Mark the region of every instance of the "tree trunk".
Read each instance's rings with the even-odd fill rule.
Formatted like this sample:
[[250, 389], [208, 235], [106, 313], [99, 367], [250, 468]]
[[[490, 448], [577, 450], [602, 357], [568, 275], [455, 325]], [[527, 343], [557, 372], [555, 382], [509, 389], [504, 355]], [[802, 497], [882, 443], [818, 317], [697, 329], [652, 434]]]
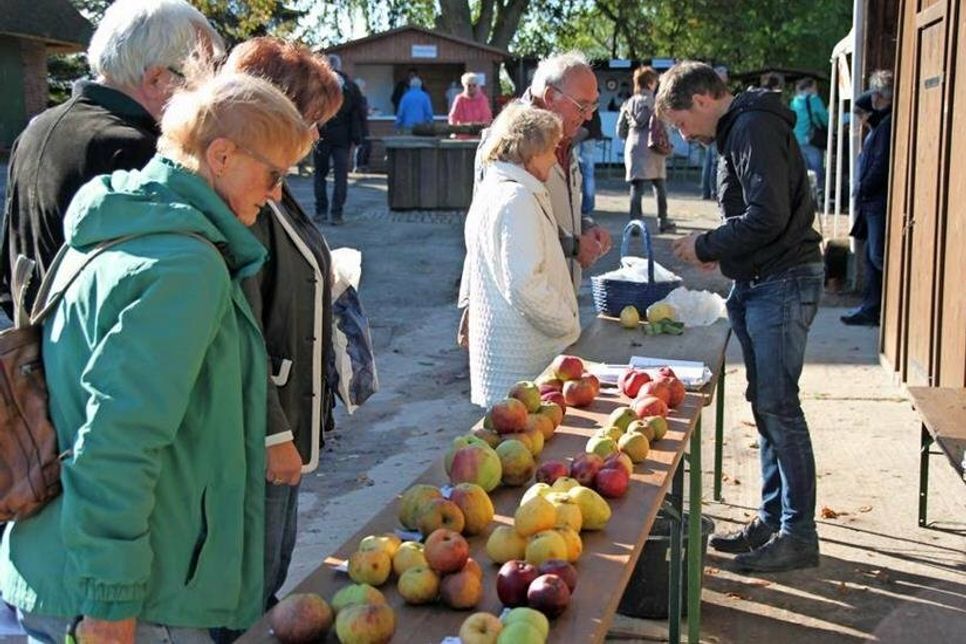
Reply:
[[474, 36], [468, 0], [440, 0], [440, 14], [437, 19], [436, 24], [437, 29], [468, 40], [473, 40]]
[[496, 0], [482, 0], [480, 10], [480, 14], [476, 23], [473, 27], [474, 41], [481, 43], [487, 43], [490, 36], [492, 26]]
[[489, 44], [494, 47], [507, 49], [517, 30], [521, 19], [529, 4], [529, 0], [510, 0], [499, 6]]

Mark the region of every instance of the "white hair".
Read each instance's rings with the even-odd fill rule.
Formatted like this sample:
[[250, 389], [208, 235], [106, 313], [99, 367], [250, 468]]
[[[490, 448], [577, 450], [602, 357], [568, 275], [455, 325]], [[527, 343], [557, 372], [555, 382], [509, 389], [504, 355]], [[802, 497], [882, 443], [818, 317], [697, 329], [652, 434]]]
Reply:
[[884, 98], [891, 101], [893, 93], [893, 73], [888, 70], [876, 70], [871, 74], [869, 82], [870, 88]]
[[92, 38], [87, 52], [90, 65], [97, 77], [122, 86], [135, 86], [142, 81], [145, 71], [150, 67], [169, 67], [179, 71], [198, 44], [207, 41], [216, 57], [224, 53], [224, 42], [202, 14], [185, 0], [119, 0], [109, 7]]
[[479, 76], [472, 72], [466, 72], [461, 77], [461, 83], [464, 87], [471, 83], [479, 85]]
[[530, 87], [532, 96], [542, 96], [548, 86], [559, 86], [563, 84], [567, 76], [578, 70], [586, 70], [592, 72], [590, 65], [583, 53], [575, 51], [557, 54], [540, 61], [534, 73]]
[[420, 77], [415, 77], [409, 80], [409, 87], [412, 88], [421, 88], [422, 86], [422, 81], [418, 78]]

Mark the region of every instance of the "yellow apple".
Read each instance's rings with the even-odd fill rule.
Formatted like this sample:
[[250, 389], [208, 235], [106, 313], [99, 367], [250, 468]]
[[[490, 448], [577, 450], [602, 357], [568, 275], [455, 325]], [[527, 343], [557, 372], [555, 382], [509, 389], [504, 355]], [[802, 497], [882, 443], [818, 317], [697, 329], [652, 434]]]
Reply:
[[428, 566], [419, 565], [408, 569], [400, 576], [397, 585], [398, 592], [407, 603], [415, 605], [428, 603], [435, 600], [439, 592], [440, 581], [439, 576]]
[[367, 551], [357, 551], [350, 556], [348, 566], [349, 577], [356, 583], [365, 583], [374, 586], [380, 586], [387, 580], [392, 570], [392, 563], [390, 558], [384, 551], [374, 550]]
[[369, 535], [362, 540], [359, 545], [358, 550], [362, 551], [373, 550], [380, 550], [387, 553], [391, 559], [393, 558], [402, 541], [400, 537], [393, 533], [388, 532], [380, 535]]
[[422, 543], [414, 541], [406, 541], [399, 546], [393, 559], [393, 570], [397, 576], [400, 576], [409, 568], [420, 565], [428, 565], [424, 553], [424, 547]]
[[568, 562], [573, 563], [579, 559], [582, 553], [582, 541], [577, 531], [568, 526], [559, 526], [553, 529], [562, 536], [567, 546], [567, 555], [565, 558]]
[[494, 517], [494, 508], [490, 497], [482, 487], [473, 483], [460, 483], [454, 487], [450, 500], [457, 505], [462, 512], [464, 519], [463, 534], [474, 535], [481, 533]]
[[501, 526], [495, 528], [487, 540], [486, 549], [487, 554], [494, 563], [502, 564], [511, 560], [525, 558], [526, 539], [518, 534], [512, 526]]
[[536, 533], [528, 539], [525, 555], [525, 560], [532, 565], [537, 566], [549, 559], [559, 559], [568, 560], [568, 548], [564, 537], [558, 532], [552, 529]]
[[554, 481], [551, 487], [553, 491], [566, 493], [581, 484], [575, 479], [571, 477], [560, 477]]
[[514, 528], [521, 537], [528, 537], [538, 532], [552, 528], [556, 523], [556, 508], [545, 497], [536, 496], [517, 508], [514, 517]]
[[464, 621], [458, 633], [461, 644], [495, 644], [499, 634], [503, 627], [503, 624], [497, 616], [486, 612], [479, 612], [471, 615]]
[[582, 530], [599, 530], [605, 527], [611, 516], [611, 510], [606, 500], [593, 490], [582, 485], [571, 489], [568, 493], [577, 503], [580, 507], [583, 519]]

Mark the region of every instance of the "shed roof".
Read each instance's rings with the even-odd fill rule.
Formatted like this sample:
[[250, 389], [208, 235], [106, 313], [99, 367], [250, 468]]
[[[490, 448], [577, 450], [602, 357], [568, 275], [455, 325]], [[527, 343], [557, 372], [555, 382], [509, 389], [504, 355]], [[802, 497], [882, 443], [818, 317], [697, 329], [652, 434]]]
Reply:
[[358, 45], [392, 37], [400, 33], [410, 31], [418, 32], [430, 37], [439, 38], [455, 42], [464, 46], [484, 50], [507, 59], [511, 54], [506, 50], [463, 38], [447, 33], [428, 29], [413, 25], [407, 25], [336, 45], [326, 48], [325, 52], [336, 52], [351, 48]]
[[87, 45], [94, 31], [93, 25], [77, 11], [68, 0], [3, 0], [4, 9], [0, 13], [0, 34], [43, 41], [47, 46], [66, 52], [83, 50]]

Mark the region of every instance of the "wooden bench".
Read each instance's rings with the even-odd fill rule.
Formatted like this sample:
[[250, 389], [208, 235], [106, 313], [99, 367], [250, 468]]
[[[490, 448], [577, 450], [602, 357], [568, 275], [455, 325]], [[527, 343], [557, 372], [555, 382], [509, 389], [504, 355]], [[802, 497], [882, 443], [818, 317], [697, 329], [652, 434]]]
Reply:
[[930, 447], [934, 442], [938, 445], [960, 477], [965, 482], [964, 466], [966, 466], [966, 388], [909, 387], [908, 391], [914, 407], [921, 419], [920, 480], [918, 525], [926, 526], [926, 520]]

